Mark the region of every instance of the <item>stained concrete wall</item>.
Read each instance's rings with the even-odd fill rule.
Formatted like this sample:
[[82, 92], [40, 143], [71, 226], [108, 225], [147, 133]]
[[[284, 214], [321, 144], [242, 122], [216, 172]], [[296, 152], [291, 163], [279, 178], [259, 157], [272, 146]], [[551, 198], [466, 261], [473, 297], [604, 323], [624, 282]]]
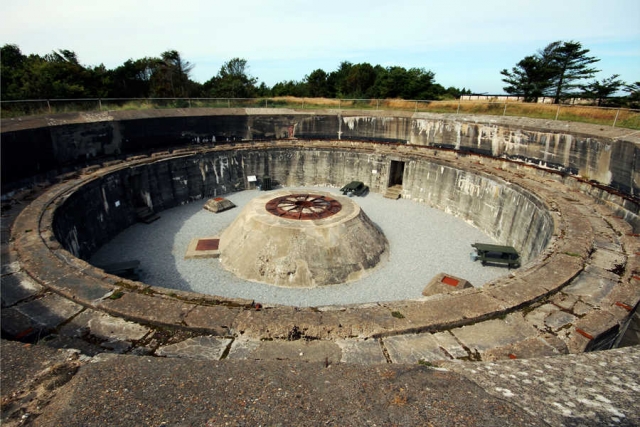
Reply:
[[495, 178], [475, 174], [422, 159], [335, 149], [303, 148], [272, 148], [262, 150], [254, 149], [217, 151], [151, 162], [132, 167], [126, 167], [93, 181], [72, 194], [56, 212], [54, 220], [54, 232], [64, 247], [77, 256], [87, 259], [101, 246], [122, 230], [136, 221], [135, 208], [148, 207], [156, 212], [206, 197], [212, 197], [244, 189], [249, 175], [269, 175], [286, 186], [324, 185], [338, 187], [352, 180], [364, 181], [375, 193], [386, 190], [392, 160], [405, 162], [404, 196], [440, 209], [471, 223], [499, 241], [517, 247], [526, 261], [546, 247], [553, 231], [553, 220], [545, 207], [536, 197]]
[[125, 155], [191, 144], [225, 143], [240, 140], [279, 139], [293, 137], [304, 139], [371, 140], [453, 148], [458, 150], [525, 160], [579, 175], [612, 187], [630, 195], [636, 195], [640, 189], [638, 137], [634, 132], [601, 126], [508, 117], [476, 116], [397, 112], [363, 111], [300, 111], [277, 109], [192, 109], [188, 110], [153, 110], [66, 114], [40, 118], [7, 119], [2, 121], [2, 178], [4, 186], [46, 172], [56, 173], [67, 168]]
[[631, 131], [601, 126], [508, 117], [450, 115], [384, 111], [316, 111], [273, 109], [191, 109], [187, 110], [153, 110], [63, 114], [48, 117], [9, 119], [2, 120], [2, 175], [3, 187], [38, 174], [56, 173], [75, 166], [83, 166], [96, 161], [147, 151], [194, 144], [217, 144], [241, 140], [279, 139], [293, 137], [304, 139], [366, 140], [403, 143], [451, 148], [464, 151], [523, 160], [577, 174], [635, 196], [640, 190], [639, 138]]
[[[188, 109], [184, 110], [152, 110], [79, 113], [2, 120], [2, 193], [33, 182], [36, 175], [41, 179], [52, 179], [55, 175], [89, 165], [139, 154], [188, 146], [230, 144], [242, 140], [275, 140], [287, 138], [337, 140], [364, 140], [445, 148], [517, 160], [579, 176], [602, 184], [614, 193], [583, 185], [576, 187], [613, 207], [640, 231], [640, 208], [636, 198], [640, 191], [640, 137], [637, 132], [602, 126], [509, 117], [452, 115], [385, 111], [318, 111], [271, 109]], [[360, 170], [362, 159], [358, 157], [333, 170], [331, 176], [317, 181], [334, 180], [330, 184], [336, 185], [359, 176], [379, 192], [388, 182]], [[188, 192], [190, 198], [205, 191], [193, 189], [201, 186], [213, 188], [201, 180], [197, 172], [181, 173], [179, 164], [169, 166], [172, 174], [196, 180], [186, 185], [176, 181], [174, 193]], [[305, 183], [308, 176], [295, 161], [281, 180], [286, 183]], [[158, 178], [151, 174], [148, 185], [161, 195], [155, 202], [162, 208], [173, 199], [164, 187], [157, 184]], [[261, 174], [269, 174], [270, 157], [242, 158]], [[412, 190], [407, 196], [423, 199], [423, 195]], [[307, 167], [322, 169], [322, 164], [306, 163]], [[383, 174], [387, 166], [382, 164], [375, 167]], [[132, 184], [146, 179], [131, 177]], [[426, 197], [427, 203], [434, 203], [431, 197]]]

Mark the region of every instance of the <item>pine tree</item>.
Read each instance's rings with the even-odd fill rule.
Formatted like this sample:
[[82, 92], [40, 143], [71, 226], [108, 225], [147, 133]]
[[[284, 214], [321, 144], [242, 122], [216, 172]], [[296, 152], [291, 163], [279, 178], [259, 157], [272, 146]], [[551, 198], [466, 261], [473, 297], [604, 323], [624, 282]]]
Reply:
[[548, 58], [555, 75], [553, 87], [555, 87], [554, 100], [555, 104], [559, 103], [562, 98], [565, 98], [572, 94], [574, 90], [580, 87], [579, 80], [590, 78], [600, 71], [589, 66], [601, 60], [597, 58], [587, 56], [589, 49], [583, 49], [581, 43], [572, 41], [568, 42], [558, 42], [550, 43], [545, 49], [543, 57]]
[[554, 96], [554, 103], [559, 103], [561, 99], [577, 93], [573, 91], [581, 86], [578, 81], [593, 77], [598, 70], [589, 66], [600, 60], [596, 58], [587, 56], [589, 49], [583, 49], [580, 43], [572, 41], [568, 42], [555, 41], [533, 55], [525, 57], [510, 71], [505, 69], [500, 72], [504, 77], [503, 81], [509, 85], [503, 88], [508, 94], [518, 94], [524, 96], [525, 101], [536, 101], [538, 97], [545, 95]]

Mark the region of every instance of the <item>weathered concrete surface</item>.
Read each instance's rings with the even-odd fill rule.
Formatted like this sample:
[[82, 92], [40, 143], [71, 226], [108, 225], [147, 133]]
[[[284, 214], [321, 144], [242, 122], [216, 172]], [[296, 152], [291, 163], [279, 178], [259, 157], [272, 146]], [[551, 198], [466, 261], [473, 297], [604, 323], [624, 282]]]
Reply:
[[[191, 109], [187, 110], [161, 110], [115, 111], [92, 113], [70, 113], [38, 118], [32, 117], [1, 120], [4, 140], [2, 159], [13, 158], [13, 162], [2, 162], [3, 182], [9, 182], [41, 172], [59, 169], [63, 166], [93, 159], [108, 159], [152, 150], [245, 140], [293, 138], [312, 139], [372, 140], [440, 147], [519, 159], [563, 169], [614, 187], [630, 194], [637, 194], [637, 187], [628, 184], [637, 181], [634, 159], [638, 141], [637, 135], [629, 130], [588, 124], [510, 117], [400, 112], [396, 111], [321, 111], [274, 109]], [[65, 143], [74, 139], [73, 147]]]
[[[611, 425], [631, 426], [639, 423], [638, 374], [640, 347], [568, 356], [494, 362], [459, 362], [442, 364], [448, 371], [436, 370], [417, 365], [359, 364], [339, 364], [323, 359], [313, 363], [299, 361], [299, 349], [310, 349], [306, 343], [290, 342], [291, 360], [278, 361], [234, 360], [215, 361], [195, 360], [206, 347], [194, 346], [187, 359], [100, 355], [91, 359], [80, 355], [75, 351], [51, 349], [43, 345], [28, 345], [2, 340], [2, 425], [13, 426], [29, 421], [37, 425], [119, 425], [215, 425], [222, 422], [231, 425], [265, 423], [269, 424], [328, 425], [398, 424], [403, 425], [509, 425], [546, 426], [579, 425], [590, 426]], [[368, 340], [374, 346], [380, 343]]]
[[468, 281], [450, 274], [440, 273], [435, 276], [425, 287], [422, 293], [423, 296], [429, 296], [444, 293], [449, 293], [473, 287], [473, 285]]
[[[67, 299], [54, 294], [47, 294], [41, 298], [34, 300], [3, 310], [2, 314], [3, 320], [3, 331], [12, 336], [37, 334], [54, 329], [81, 311], [83, 307]], [[12, 319], [23, 319], [19, 322], [16, 322]]]
[[40, 345], [26, 344], [2, 339], [0, 350], [1, 355], [0, 362], [0, 383], [2, 387], [0, 422], [5, 426], [23, 425], [28, 424], [39, 414], [55, 395], [56, 390], [72, 379], [80, 364], [77, 350], [62, 350]]
[[232, 342], [232, 339], [227, 339], [210, 336], [199, 336], [201, 337], [191, 338], [178, 343], [160, 347], [156, 351], [156, 355], [163, 357], [177, 357], [189, 359], [214, 360], [220, 360], [224, 353]]
[[218, 335], [230, 335], [234, 320], [240, 311], [224, 306], [213, 306], [203, 305], [194, 307], [189, 312], [184, 319], [184, 323], [191, 328], [205, 330], [216, 333]]
[[335, 341], [342, 351], [341, 363], [351, 363], [368, 365], [377, 364], [383, 364], [388, 362], [381, 348], [380, 340], [376, 339], [368, 339], [364, 340], [356, 339], [351, 339], [349, 340], [337, 340]]
[[[90, 332], [91, 311], [78, 306], [76, 302], [147, 324], [134, 326], [125, 321], [116, 321], [123, 329], [113, 329], [113, 321], [98, 321], [88, 339], [110, 336], [99, 351], [151, 354], [169, 346], [172, 355], [198, 355], [201, 350], [213, 358], [225, 355], [208, 347], [188, 345], [203, 340], [193, 334], [230, 335], [215, 342], [235, 337], [228, 358], [250, 359], [253, 353], [270, 360], [286, 355], [294, 361], [299, 348], [308, 348], [307, 357], [333, 367], [334, 361], [372, 363], [393, 358], [377, 340], [395, 342], [396, 359], [411, 353], [410, 336], [420, 351], [433, 347], [433, 336], [443, 354], [440, 360], [481, 358], [487, 360], [516, 358], [522, 365], [545, 371], [535, 357], [604, 348], [613, 345], [640, 299], [640, 243], [631, 226], [638, 206], [632, 200], [593, 184], [515, 163], [427, 148], [453, 141], [444, 138], [421, 147], [333, 141], [280, 142], [167, 153], [104, 164], [104, 170], [87, 169], [48, 189], [46, 197], [31, 201], [16, 220], [9, 243], [7, 220], [3, 206], [2, 243], [3, 303], [11, 306], [2, 310], [3, 334], [35, 339], [53, 331], [46, 341], [50, 345], [74, 345], [62, 324], [86, 323], [75, 331]], [[248, 302], [149, 288], [143, 284], [113, 278], [73, 256], [89, 253], [103, 241], [135, 221], [131, 207], [150, 198], [152, 207], [159, 210], [192, 200], [241, 188], [245, 173], [241, 163], [251, 171], [267, 172], [274, 163], [283, 167], [283, 183], [312, 183], [336, 165], [353, 165], [336, 171], [336, 183], [365, 175], [374, 189], [385, 187], [389, 160], [406, 161], [406, 196], [419, 202], [444, 203], [452, 190], [461, 190], [455, 214], [469, 210], [476, 216], [484, 207], [477, 207], [478, 194], [494, 204], [485, 226], [503, 231], [516, 227], [511, 236], [539, 255], [530, 265], [480, 290], [462, 291], [459, 295], [431, 297], [422, 301], [317, 310], [270, 306], [255, 312]], [[628, 164], [637, 149], [609, 128], [596, 137], [611, 138], [611, 163], [605, 161], [607, 144], [566, 137], [544, 137], [545, 159], [550, 166], [561, 156], [565, 167], [606, 175], [613, 170], [611, 184], [636, 182], [634, 168]], [[114, 395], [62, 393], [56, 407], [41, 422], [63, 416], [78, 424], [105, 399], [104, 411], [95, 420], [111, 419], [114, 401], [126, 409], [131, 402], [150, 404], [145, 395], [132, 398], [124, 381], [110, 388], [112, 378], [97, 374], [96, 390], [114, 390]], [[621, 385], [601, 384], [588, 390], [591, 397], [577, 399], [589, 411], [577, 410], [577, 423], [599, 425], [613, 413], [612, 423], [639, 423], [630, 414], [640, 414], [635, 399], [628, 410], [606, 404], [625, 400]], [[488, 128], [477, 134], [473, 126], [441, 133], [484, 150], [505, 149], [512, 154], [538, 150], [527, 132], [508, 135]], [[386, 122], [353, 116], [333, 121], [351, 137], [382, 129], [397, 138], [408, 130], [405, 118]], [[611, 371], [621, 373], [637, 396], [637, 357], [620, 356], [624, 365], [615, 366]], [[27, 411], [37, 415], [51, 396], [33, 398], [29, 389], [12, 423]], [[30, 275], [38, 284], [53, 288], [69, 299], [21, 289], [20, 274]], [[559, 418], [574, 410], [570, 403], [554, 402], [545, 406], [553, 425], [574, 422]], [[596, 352], [579, 362], [593, 370], [618, 353]], [[515, 185], [530, 192], [516, 197], [528, 207], [517, 210], [503, 204]], [[53, 213], [64, 202], [69, 211], [87, 213], [66, 223]], [[146, 409], [153, 414], [137, 419], [157, 420], [169, 410], [163, 403]], [[165, 378], [156, 381], [143, 375], [141, 385], [164, 393]], [[49, 387], [54, 390], [75, 367], [66, 363]], [[256, 371], [244, 367], [243, 374], [264, 375], [265, 362], [248, 361]], [[487, 390], [508, 398], [510, 388], [489, 382]], [[527, 233], [517, 227], [519, 217], [538, 220]], [[157, 185], [167, 176], [179, 177], [170, 189]], [[275, 132], [290, 137], [288, 117]], [[436, 182], [441, 183], [444, 193], [420, 190]], [[151, 146], [156, 142], [140, 135], [133, 144]], [[405, 407], [414, 408], [412, 395], [407, 394]], [[42, 300], [48, 303], [43, 312], [33, 303]], [[482, 332], [478, 337], [461, 331], [465, 328]], [[460, 425], [460, 408], [450, 406]], [[310, 158], [316, 166], [311, 172], [304, 166]], [[427, 137], [426, 131], [415, 128], [419, 139]], [[567, 366], [564, 375], [582, 371]], [[157, 168], [137, 169], [132, 166], [149, 164]], [[424, 180], [424, 172], [433, 173], [433, 181]], [[529, 122], [514, 120], [511, 124], [527, 126]], [[75, 190], [86, 183], [82, 197]], [[189, 381], [183, 377], [173, 391]], [[97, 118], [88, 116], [79, 121], [92, 122]], [[169, 130], [159, 122], [158, 133]], [[402, 393], [393, 402], [405, 403]], [[237, 417], [241, 412], [233, 410], [226, 415]], [[22, 207], [13, 205], [9, 217]], [[57, 137], [76, 130], [65, 128]], [[540, 229], [546, 237], [535, 241]], [[274, 405], [290, 405], [290, 398]], [[101, 215], [109, 221], [94, 223]], [[422, 425], [426, 415], [418, 409]], [[397, 423], [412, 424], [405, 417]], [[496, 335], [495, 342], [482, 336]], [[213, 385], [228, 389], [226, 382]], [[119, 374], [111, 367], [103, 372]], [[565, 132], [550, 125], [552, 132]], [[388, 418], [375, 418], [382, 425]], [[66, 404], [78, 401], [78, 408]], [[320, 136], [320, 127], [311, 130]], [[570, 385], [565, 393], [575, 393]]]
[[331, 341], [314, 341], [296, 340], [294, 341], [263, 341], [250, 343], [241, 341], [234, 343], [228, 357], [230, 359], [265, 360], [279, 360], [313, 362], [322, 362], [326, 364], [330, 364], [340, 363], [342, 358], [341, 346]]
[[23, 273], [19, 272], [3, 275], [0, 282], [1, 286], [1, 295], [2, 307], [9, 307], [21, 301], [25, 300], [43, 292], [44, 288]]
[[36, 420], [38, 426], [101, 426], [108, 425], [131, 426], [188, 425], [287, 425], [306, 426], [329, 425], [455, 425], [474, 426], [489, 425], [542, 426], [547, 425], [499, 397], [493, 397], [462, 376], [419, 366], [381, 365], [361, 367], [351, 364], [333, 365], [288, 361], [264, 362], [227, 360], [218, 362], [190, 361], [188, 370], [182, 360], [124, 356], [116, 356], [105, 361], [85, 365], [68, 385], [59, 390], [56, 398]]
[[439, 361], [447, 358], [440, 348], [438, 341], [430, 334], [422, 334], [418, 335], [406, 335], [384, 338], [384, 345], [393, 363], [408, 364], [415, 364], [422, 361], [425, 362]]
[[102, 341], [101, 346], [108, 348], [112, 348], [117, 345], [127, 350], [132, 346], [132, 342], [140, 341], [148, 334], [150, 333], [151, 329], [136, 323], [128, 321], [118, 317], [114, 317], [95, 310], [88, 309], [76, 316], [60, 328], [60, 334], [78, 338], [89, 337], [93, 340]]
[[[314, 190], [312, 196], [308, 195], [309, 190], [288, 189], [269, 192], [250, 201], [232, 223], [225, 229], [220, 238], [220, 261], [224, 268], [241, 278], [284, 287], [309, 288], [332, 285], [357, 280], [363, 277], [388, 255], [388, 242], [384, 235], [367, 216], [361, 208], [349, 198]], [[277, 216], [267, 210], [266, 205], [275, 199], [294, 196], [302, 194], [322, 200], [326, 198], [341, 204], [340, 210], [325, 218], [304, 220]], [[310, 207], [305, 210], [313, 213]]]
[[125, 292], [118, 298], [101, 300], [98, 307], [109, 312], [139, 321], [146, 321], [158, 324], [180, 324], [194, 306], [188, 304], [165, 298], [131, 292]]
[[576, 426], [580, 425], [591, 426], [609, 425], [632, 426], [640, 424], [640, 402], [637, 395], [640, 390], [640, 347], [636, 347], [558, 357], [541, 358], [534, 360], [518, 360], [487, 363], [446, 363], [444, 367], [472, 379], [489, 393], [506, 401], [517, 405], [528, 413], [533, 415], [553, 426]]
[[487, 350], [512, 344], [536, 336], [537, 332], [534, 328], [526, 323], [519, 313], [509, 315], [504, 319], [495, 319], [451, 330], [451, 332], [459, 341], [473, 352], [482, 356]]

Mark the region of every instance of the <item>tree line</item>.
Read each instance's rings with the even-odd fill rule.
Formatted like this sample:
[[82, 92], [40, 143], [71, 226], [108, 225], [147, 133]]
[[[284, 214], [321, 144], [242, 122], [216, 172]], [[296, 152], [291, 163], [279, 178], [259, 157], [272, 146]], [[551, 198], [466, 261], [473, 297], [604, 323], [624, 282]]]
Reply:
[[62, 49], [43, 56], [34, 54], [24, 55], [17, 45], [7, 44], [1, 48], [1, 78], [2, 100], [80, 98], [180, 98], [184, 97], [241, 98], [286, 96], [309, 97], [352, 98], [452, 99], [471, 91], [466, 89], [446, 88], [436, 82], [434, 73], [423, 68], [385, 67], [363, 63], [355, 64], [345, 61], [340, 64], [337, 70], [328, 72], [318, 68], [299, 81], [281, 81], [270, 87], [249, 74], [247, 60], [239, 58], [234, 58], [224, 63], [217, 74], [202, 84], [191, 79], [191, 75], [194, 65], [188, 61], [176, 50], [169, 50], [156, 57], [132, 59], [113, 69], [107, 69], [104, 65], [94, 66], [83, 66], [75, 52]]
[[[593, 65], [601, 60], [592, 56], [588, 56], [589, 50], [582, 47], [581, 43], [573, 41], [556, 41], [549, 44], [532, 55], [527, 56], [517, 63], [511, 70], [503, 69], [500, 74], [505, 77], [501, 80], [508, 84], [503, 88], [507, 94], [522, 96], [525, 102], [537, 102], [540, 97], [552, 97], [556, 104], [566, 99], [578, 97], [589, 99], [596, 105], [625, 105], [635, 108], [640, 108], [640, 82], [628, 84], [619, 79], [619, 75], [615, 74], [607, 78], [585, 82], [585, 80], [593, 78], [598, 71]], [[612, 95], [621, 90], [628, 92], [629, 96], [612, 99]]]
[[[299, 81], [291, 80], [279, 82], [270, 87], [250, 75], [246, 59], [234, 58], [224, 63], [217, 74], [202, 84], [191, 79], [194, 66], [175, 50], [164, 51], [160, 56], [128, 60], [114, 69], [107, 69], [104, 65], [86, 66], [81, 64], [75, 52], [63, 49], [45, 55], [23, 54], [17, 45], [7, 43], [1, 48], [0, 63], [1, 100], [84, 98], [241, 98], [290, 96], [362, 99], [391, 99], [440, 100], [453, 99], [472, 92], [466, 88], [444, 87], [436, 82], [434, 73], [423, 68], [387, 67], [365, 63], [341, 62], [336, 70], [328, 72], [321, 69], [314, 70]], [[511, 70], [503, 69], [501, 73], [506, 93], [523, 97], [525, 102], [537, 102], [540, 97], [553, 97], [555, 104], [574, 97], [590, 98], [594, 104], [640, 108], [640, 82], [628, 84], [620, 80], [617, 74], [601, 80], [586, 81], [599, 72], [594, 66], [600, 59], [588, 55], [589, 51], [578, 42], [557, 41], [518, 62]], [[620, 89], [629, 93], [624, 97], [613, 97]]]

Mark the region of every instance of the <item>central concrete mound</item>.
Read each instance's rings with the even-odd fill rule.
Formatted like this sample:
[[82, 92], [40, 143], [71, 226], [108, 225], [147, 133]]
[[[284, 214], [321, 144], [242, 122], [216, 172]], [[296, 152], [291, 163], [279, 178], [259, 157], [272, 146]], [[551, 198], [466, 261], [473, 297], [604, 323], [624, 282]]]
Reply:
[[225, 269], [244, 279], [285, 287], [314, 287], [344, 283], [362, 278], [387, 255], [388, 243], [382, 231], [378, 229], [359, 206], [349, 198], [319, 191], [303, 189], [292, 191], [275, 191], [253, 199], [220, 237], [220, 260]]

